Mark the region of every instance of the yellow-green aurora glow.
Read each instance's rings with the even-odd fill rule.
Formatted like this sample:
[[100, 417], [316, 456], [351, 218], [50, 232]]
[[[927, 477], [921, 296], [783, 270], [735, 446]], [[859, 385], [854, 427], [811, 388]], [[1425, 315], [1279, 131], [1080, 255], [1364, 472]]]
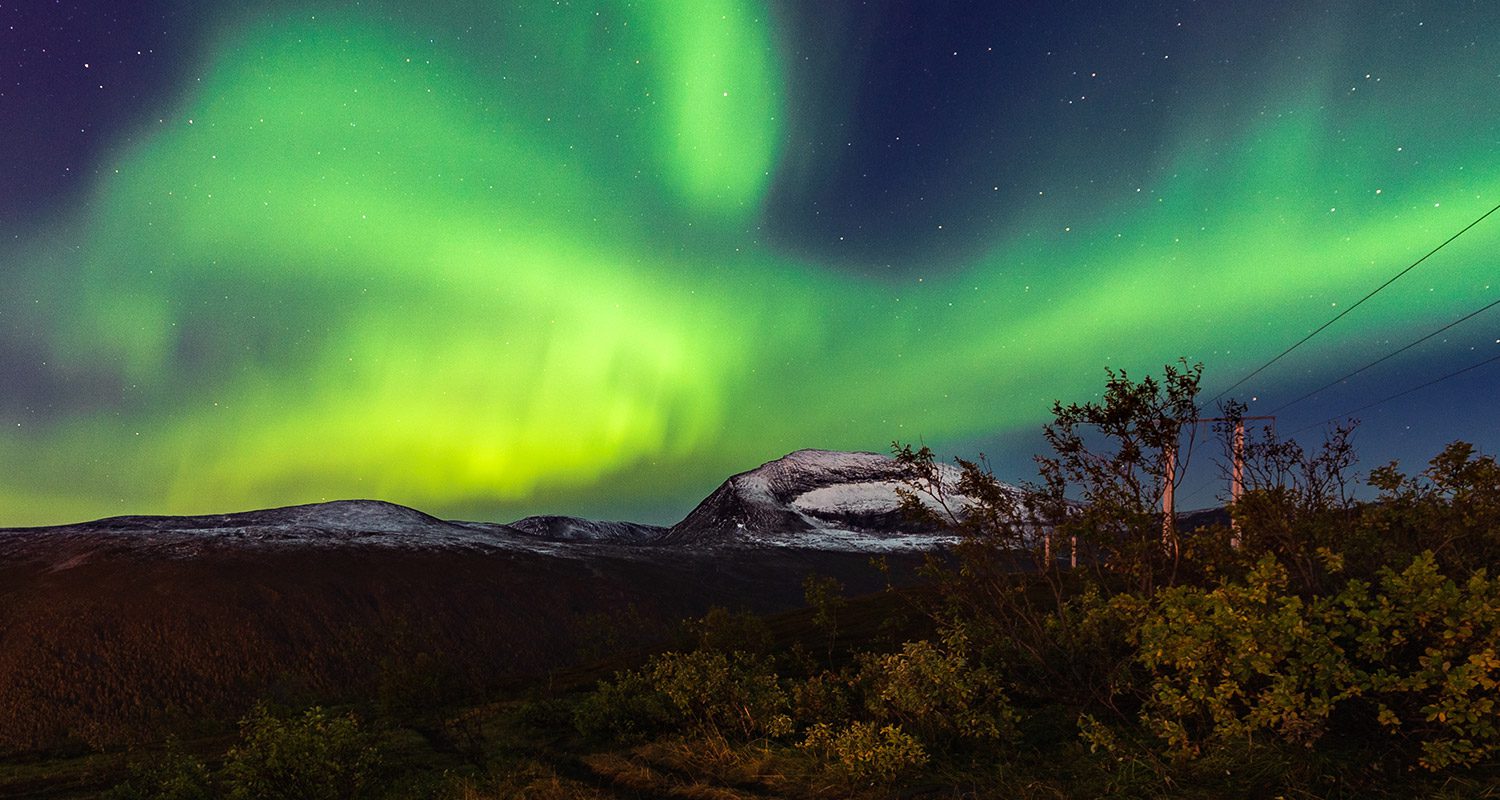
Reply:
[[[75, 395], [30, 403], [0, 430], [0, 524], [38, 524], [120, 513], [189, 513], [373, 496], [452, 516], [541, 510], [676, 509], [727, 474], [799, 447], [881, 449], [894, 437], [968, 443], [1038, 425], [1053, 399], [1088, 397], [1109, 365], [1140, 371], [1185, 355], [1209, 363], [1211, 388], [1256, 365], [1500, 200], [1500, 79], [1493, 64], [1415, 64], [1401, 78], [1364, 75], [1356, 42], [1318, 62], [1271, 68], [1230, 107], [1208, 97], [1186, 103], [1132, 170], [1140, 180], [1089, 191], [1092, 166], [1040, 141], [1037, 153], [955, 153], [978, 184], [1002, 162], [1043, 158], [1065, 174], [1067, 188], [1006, 209], [958, 263], [907, 263], [885, 274], [832, 265], [766, 230], [767, 203], [802, 136], [794, 113], [815, 88], [792, 78], [790, 32], [775, 10], [740, 0], [636, 1], [516, 10], [466, 44], [436, 36], [441, 22], [392, 24], [387, 14], [285, 8], [219, 26], [200, 64], [139, 130], [114, 145], [77, 212], [0, 249], [11, 278], [3, 310], [13, 348], [4, 357], [37, 362], [3, 371]], [[1474, 229], [1403, 286], [1328, 333], [1284, 385], [1322, 379], [1380, 342], [1404, 340], [1494, 298], [1500, 223]], [[1500, 25], [1463, 33], [1480, 53], [1500, 52]], [[952, 124], [992, 126], [983, 115]]]

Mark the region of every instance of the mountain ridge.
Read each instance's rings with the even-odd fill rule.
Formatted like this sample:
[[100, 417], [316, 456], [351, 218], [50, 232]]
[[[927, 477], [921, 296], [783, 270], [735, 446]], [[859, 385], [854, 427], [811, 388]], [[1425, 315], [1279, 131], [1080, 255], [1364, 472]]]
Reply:
[[[68, 524], [23, 528], [0, 528], [0, 557], [24, 555], [28, 545], [44, 539], [134, 547], [184, 558], [207, 549], [241, 548], [248, 549], [363, 546], [402, 549], [447, 548], [539, 551], [561, 556], [579, 548], [630, 546], [644, 548], [783, 548], [886, 551], [938, 548], [955, 541], [950, 534], [915, 525], [901, 513], [898, 491], [909, 480], [904, 466], [895, 459], [878, 453], [801, 449], [729, 477], [676, 524], [667, 527], [624, 521], [600, 521], [561, 515], [535, 515], [508, 523], [445, 520], [410, 507], [381, 500], [350, 499], [226, 513], [181, 516], [129, 515]], [[938, 465], [942, 481], [956, 483], [959, 470], [949, 465]], [[957, 496], [960, 507], [969, 501]]]
[[[799, 450], [728, 479], [673, 528], [555, 516], [528, 517], [509, 524], [447, 520], [383, 500], [348, 500], [195, 517], [123, 516], [66, 525], [0, 531], [0, 754], [81, 742], [100, 748], [157, 740], [185, 716], [233, 720], [259, 699], [290, 696], [330, 704], [372, 697], [417, 673], [442, 677], [444, 698], [477, 696], [505, 682], [577, 664], [604, 632], [621, 648], [661, 645], [681, 621], [718, 607], [772, 614], [805, 604], [804, 580], [811, 573], [835, 579], [852, 596], [907, 584], [945, 534], [912, 526], [897, 514], [899, 465], [880, 454]], [[888, 556], [884, 573], [869, 566], [874, 553]]]

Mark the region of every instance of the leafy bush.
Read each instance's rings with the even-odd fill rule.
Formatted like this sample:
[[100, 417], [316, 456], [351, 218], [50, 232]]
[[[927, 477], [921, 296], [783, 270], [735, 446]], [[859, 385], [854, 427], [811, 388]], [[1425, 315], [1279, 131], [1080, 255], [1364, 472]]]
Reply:
[[210, 800], [218, 795], [213, 789], [208, 769], [203, 762], [183, 753], [175, 739], [169, 739], [165, 751], [156, 757], [130, 764], [130, 778], [105, 793], [106, 800]]
[[228, 751], [223, 773], [230, 798], [265, 800], [350, 800], [369, 796], [380, 760], [372, 739], [353, 715], [333, 716], [319, 707], [310, 708], [300, 716], [283, 719], [274, 715], [262, 704], [241, 722], [241, 742]]
[[1494, 700], [1500, 676], [1500, 582], [1479, 571], [1461, 583], [1441, 575], [1430, 552], [1419, 555], [1403, 570], [1382, 569], [1375, 584], [1352, 579], [1336, 594], [1304, 598], [1287, 592], [1287, 569], [1267, 555], [1245, 579], [1209, 588], [1176, 587], [1153, 599], [1137, 632], [1139, 661], [1151, 674], [1142, 720], [1177, 756], [1190, 756], [1217, 745], [1269, 736], [1291, 744], [1314, 745], [1339, 720], [1345, 737], [1382, 732], [1428, 770], [1475, 764], [1500, 752], [1500, 708]]
[[603, 735], [622, 740], [637, 740], [672, 725], [688, 724], [701, 733], [746, 740], [762, 736], [781, 736], [791, 732], [790, 699], [768, 658], [736, 651], [699, 650], [688, 652], [667, 652], [651, 658], [642, 670], [618, 672], [613, 681], [602, 681], [594, 692], [580, 704], [574, 722], [582, 734], [597, 737]]
[[1476, 764], [1500, 752], [1500, 709], [1495, 699], [1500, 683], [1500, 580], [1479, 570], [1461, 582], [1442, 575], [1431, 551], [1420, 554], [1401, 572], [1383, 568], [1373, 595], [1362, 582], [1353, 582], [1338, 600], [1348, 608], [1344, 640], [1354, 628], [1349, 648], [1367, 685], [1362, 687], [1377, 704], [1377, 721], [1389, 732], [1420, 747], [1418, 762], [1429, 770]]
[[1243, 582], [1227, 582], [1215, 588], [1175, 587], [1156, 596], [1133, 634], [1138, 644], [1137, 658], [1151, 675], [1143, 721], [1177, 756], [1195, 755], [1205, 740], [1243, 740], [1263, 732], [1300, 744], [1311, 744], [1322, 735], [1334, 705], [1350, 697], [1354, 680], [1347, 657], [1333, 644], [1326, 623], [1300, 597], [1286, 593], [1287, 573], [1280, 563], [1268, 555]]
[[853, 692], [855, 678], [846, 671], [836, 672], [824, 670], [791, 685], [791, 695], [794, 721], [800, 724], [813, 724], [819, 722], [847, 722], [853, 714], [856, 699]]
[[644, 671], [654, 689], [666, 697], [680, 718], [705, 732], [746, 739], [762, 736], [780, 736], [791, 732], [789, 699], [768, 659], [741, 652], [700, 651], [686, 653], [670, 652], [653, 658]]
[[1419, 477], [1401, 474], [1394, 462], [1373, 470], [1368, 482], [1380, 491], [1379, 502], [1366, 508], [1365, 523], [1370, 538], [1384, 546], [1378, 555], [1386, 561], [1431, 549], [1439, 565], [1454, 575], [1500, 564], [1500, 466], [1492, 456], [1475, 456], [1473, 445], [1456, 441], [1432, 459]]
[[903, 731], [897, 723], [880, 726], [871, 722], [858, 721], [837, 728], [827, 723], [818, 723], [810, 728], [800, 746], [854, 780], [891, 782], [925, 765], [930, 758], [919, 740]]
[[599, 682], [595, 690], [578, 703], [573, 715], [573, 723], [578, 731], [590, 740], [629, 743], [641, 741], [664, 730], [678, 719], [667, 697], [656, 689], [647, 675], [639, 671], [621, 671], [616, 674], [613, 680]]
[[871, 688], [867, 703], [877, 718], [895, 720], [904, 728], [916, 732], [922, 740], [934, 744], [946, 744], [958, 740], [995, 740], [1012, 734], [1016, 715], [1002, 691], [1000, 675], [990, 667], [971, 661], [967, 653], [970, 644], [960, 631], [949, 628], [941, 645], [925, 640], [906, 643], [898, 653], [865, 657], [860, 679]]

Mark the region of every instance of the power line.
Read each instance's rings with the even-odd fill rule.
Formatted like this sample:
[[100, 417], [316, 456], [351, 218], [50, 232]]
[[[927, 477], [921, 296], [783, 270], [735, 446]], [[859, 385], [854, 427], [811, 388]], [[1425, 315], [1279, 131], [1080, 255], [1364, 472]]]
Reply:
[[1491, 215], [1500, 210], [1500, 203], [1492, 208], [1390, 278], [1363, 297], [1274, 357], [1217, 394], [1210, 402], [1211, 404], [1252, 378], [1301, 346], [1321, 332], [1415, 268]]
[[1319, 422], [1295, 430], [1291, 435], [1341, 419], [1347, 418], [1353, 415], [1416, 392], [1421, 390], [1500, 360], [1500, 354], [1475, 364], [1468, 366], [1422, 384], [1397, 393], [1350, 411], [1344, 412]]
[[1387, 354], [1282, 405], [1269, 413], [1274, 415], [1287, 408], [1314, 396], [1327, 389], [1359, 374], [1436, 336], [1500, 304], [1500, 300], [1496, 300], [1480, 308]]

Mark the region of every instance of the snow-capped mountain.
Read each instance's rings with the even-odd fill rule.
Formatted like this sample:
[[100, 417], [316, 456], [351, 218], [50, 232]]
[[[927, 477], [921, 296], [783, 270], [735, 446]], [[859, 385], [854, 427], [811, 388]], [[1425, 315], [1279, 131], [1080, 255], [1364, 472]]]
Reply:
[[[731, 477], [668, 532], [663, 542], [697, 546], [774, 546], [812, 549], [884, 551], [932, 549], [955, 541], [950, 533], [916, 527], [901, 511], [898, 489], [909, 487], [906, 469], [891, 457], [869, 452], [846, 452], [804, 449]], [[938, 465], [940, 482], [949, 487], [956, 485], [960, 471], [954, 466]], [[951, 511], [961, 514], [969, 499], [956, 495], [948, 498]]]

